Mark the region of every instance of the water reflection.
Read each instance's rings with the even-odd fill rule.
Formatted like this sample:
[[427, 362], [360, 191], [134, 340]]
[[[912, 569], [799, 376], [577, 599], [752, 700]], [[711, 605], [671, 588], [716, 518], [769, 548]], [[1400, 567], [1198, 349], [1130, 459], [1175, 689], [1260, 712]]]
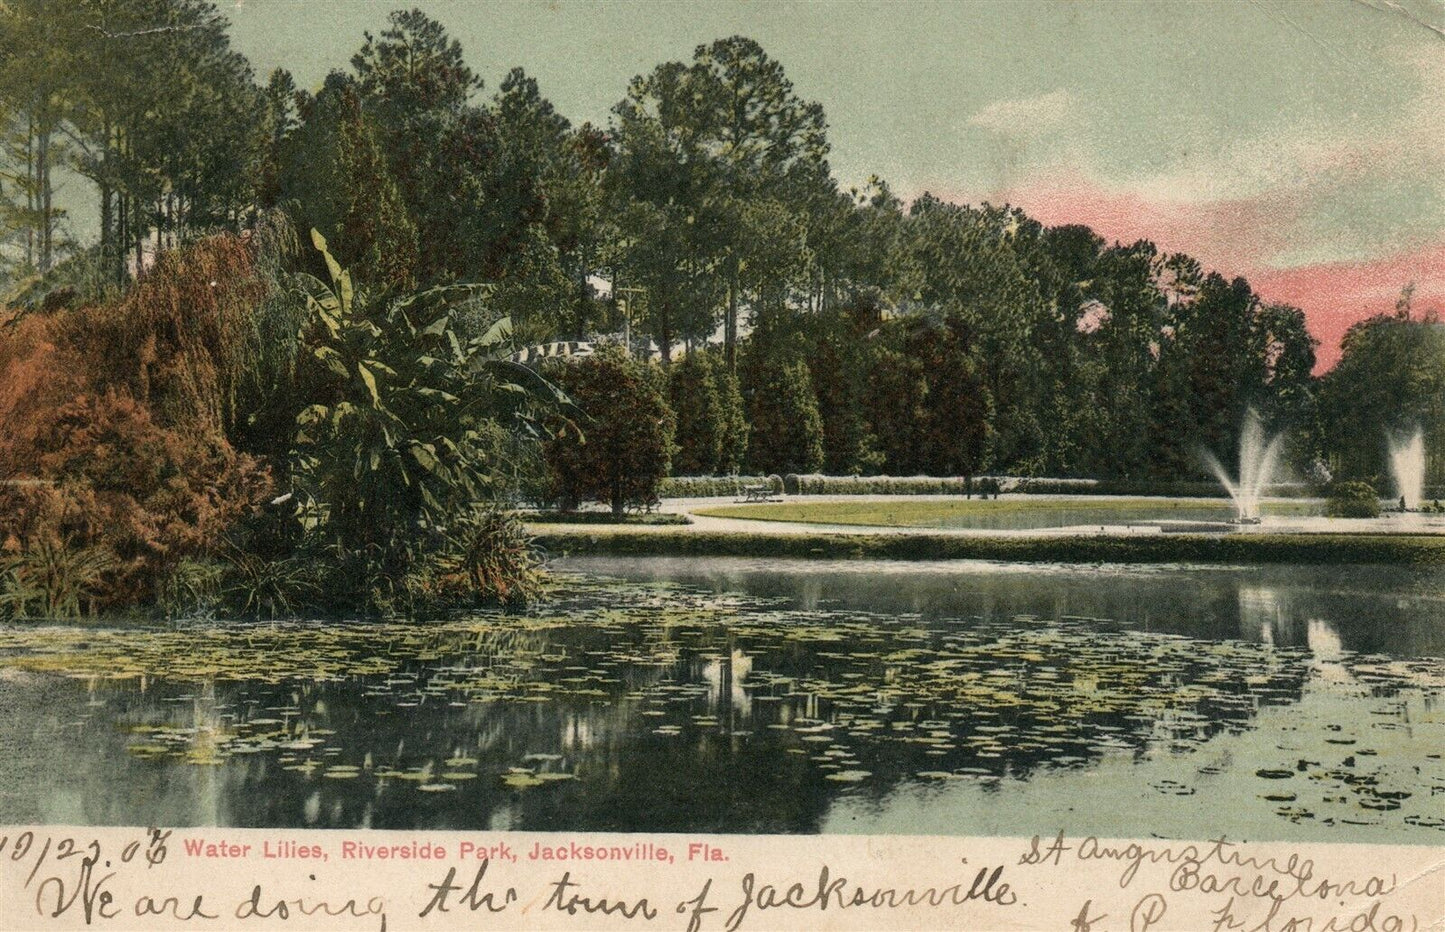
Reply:
[[[793, 832], [866, 830], [1035, 833], [1035, 816], [1095, 796], [1116, 834], [1142, 834], [1133, 813], [1149, 812], [1149, 830], [1186, 832], [1201, 808], [1188, 797], [1238, 798], [1234, 820], [1258, 838], [1362, 826], [1396, 840], [1445, 826], [1430, 810], [1445, 793], [1443, 663], [1419, 659], [1439, 647], [1445, 607], [1430, 576], [1293, 569], [1289, 572], [1151, 568], [1111, 571], [1011, 567], [588, 560], [551, 605], [529, 617], [478, 616], [431, 624], [210, 625], [148, 631], [15, 628], [0, 630], [0, 699], [12, 713], [0, 725], [0, 821], [449, 828]], [[609, 584], [599, 572], [635, 580]]]
[[1316, 619], [1336, 634], [1344, 651], [1445, 658], [1445, 571], [1387, 567], [1313, 566], [1228, 567], [1210, 566], [1050, 566], [953, 561], [949, 562], [758, 560], [741, 559], [579, 558], [561, 562], [561, 566], [649, 581], [672, 581], [721, 593], [743, 591], [787, 600], [788, 606], [807, 611], [863, 605], [877, 613], [916, 614], [925, 619], [971, 616], [990, 621], [1024, 615], [1047, 619], [1090, 618], [1146, 632], [1166, 632], [1213, 640], [1238, 639], [1287, 647], [1309, 647], [1309, 622]]

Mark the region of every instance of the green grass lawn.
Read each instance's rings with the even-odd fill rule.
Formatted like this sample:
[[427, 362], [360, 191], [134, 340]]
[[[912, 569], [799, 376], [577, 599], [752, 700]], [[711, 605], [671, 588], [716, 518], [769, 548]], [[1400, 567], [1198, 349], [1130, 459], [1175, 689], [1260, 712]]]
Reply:
[[[704, 516], [784, 522], [895, 527], [960, 527], [990, 529], [1023, 529], [1092, 524], [1113, 524], [1152, 520], [1225, 520], [1234, 512], [1227, 499], [1071, 498], [1017, 497], [1004, 499], [890, 500], [811, 502], [718, 506], [695, 511]], [[1308, 515], [1321, 513], [1320, 503], [1306, 500], [1283, 500], [1264, 503], [1263, 512], [1273, 515]]]

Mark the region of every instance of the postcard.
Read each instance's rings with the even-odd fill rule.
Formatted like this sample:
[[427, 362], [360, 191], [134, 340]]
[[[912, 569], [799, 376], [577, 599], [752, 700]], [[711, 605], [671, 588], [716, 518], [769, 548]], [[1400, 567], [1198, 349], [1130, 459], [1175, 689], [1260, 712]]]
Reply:
[[880, 2], [0, 0], [0, 929], [1070, 930], [1074, 932], [1418, 932], [1445, 929], [1445, 39], [1441, 0]]

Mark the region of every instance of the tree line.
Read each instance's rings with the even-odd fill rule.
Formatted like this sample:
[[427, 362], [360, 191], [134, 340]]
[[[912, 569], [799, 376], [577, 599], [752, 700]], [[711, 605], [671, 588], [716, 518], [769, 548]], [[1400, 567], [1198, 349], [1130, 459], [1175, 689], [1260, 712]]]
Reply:
[[[17, 302], [121, 288], [160, 253], [217, 230], [244, 230], [277, 211], [298, 231], [318, 230], [339, 264], [373, 293], [400, 294], [463, 282], [488, 283], [487, 313], [509, 318], [513, 344], [630, 331], [649, 340], [666, 375], [673, 440], [665, 445], [673, 472], [985, 473], [1167, 480], [1202, 475], [1201, 448], [1230, 457], [1246, 409], [1257, 409], [1271, 430], [1290, 432], [1290, 460], [1300, 474], [1381, 472], [1379, 433], [1406, 418], [1435, 418], [1413, 401], [1366, 412], [1351, 379], [1399, 381], [1397, 370], [1356, 365], [1366, 339], [1346, 339], [1346, 361], [1324, 380], [1312, 376], [1315, 346], [1299, 309], [1266, 301], [1248, 285], [1146, 241], [1113, 244], [1083, 225], [1047, 227], [1011, 206], [953, 204], [927, 194], [906, 203], [880, 178], [846, 189], [832, 173], [825, 109], [802, 96], [760, 44], [738, 35], [699, 46], [689, 60], [663, 63], [628, 83], [605, 126], [573, 125], [520, 67], [489, 89], [442, 24], [417, 10], [393, 12], [317, 89], [300, 88], [283, 69], [260, 80], [228, 40], [226, 19], [204, 0], [6, 0], [0, 20], [0, 112], [4, 128], [0, 204], [9, 276]], [[100, 218], [97, 244], [79, 248], [54, 197], [58, 170], [88, 178]], [[296, 267], [325, 279], [320, 252], [296, 250]], [[289, 424], [261, 417], [255, 431], [276, 430], [275, 449], [289, 442]], [[1416, 387], [1380, 391], [1415, 400]]]

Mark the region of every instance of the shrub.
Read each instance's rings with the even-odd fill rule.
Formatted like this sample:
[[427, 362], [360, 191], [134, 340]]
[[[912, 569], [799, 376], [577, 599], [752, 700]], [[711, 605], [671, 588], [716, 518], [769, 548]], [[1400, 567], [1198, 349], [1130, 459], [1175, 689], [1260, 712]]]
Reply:
[[147, 408], [122, 393], [84, 395], [52, 412], [44, 433], [32, 449], [34, 473], [48, 482], [0, 486], [0, 538], [13, 537], [22, 548], [49, 541], [79, 549], [102, 547], [118, 561], [96, 601], [104, 605], [128, 603], [155, 596], [154, 587], [165, 571], [187, 556], [207, 553], [219, 544], [228, 527], [271, 491], [270, 475], [256, 459], [236, 454], [222, 438], [163, 428], [154, 423]]
[[145, 407], [160, 427], [221, 436], [233, 443], [274, 425], [277, 409], [294, 418], [294, 393], [291, 379], [300, 320], [293, 303], [281, 299], [277, 268], [294, 239], [286, 227], [266, 222], [249, 236], [218, 235], [161, 255], [124, 296], [108, 304], [27, 314], [1, 322], [0, 354], [0, 477], [29, 469], [33, 464], [25, 457], [42, 418], [77, 395], [119, 392]]
[[[960, 495], [1005, 493], [1047, 495], [1105, 495], [1189, 497], [1193, 498], [1226, 497], [1226, 493], [1216, 481], [1166, 481], [996, 476], [952, 477], [917, 476], [862, 476], [788, 475], [782, 489], [788, 494]], [[1266, 487], [1266, 494], [1273, 497], [1309, 497], [1310, 487], [1300, 483], [1278, 483]]]
[[224, 566], [219, 562], [186, 558], [173, 565], [158, 581], [156, 597], [156, 609], [167, 619], [186, 617], [210, 617], [221, 606]]
[[[225, 554], [225, 562], [221, 579], [221, 598], [227, 610], [239, 616], [269, 620], [294, 616], [302, 609], [313, 603], [322, 591], [315, 568], [318, 564], [303, 557], [279, 557], [270, 559], [236, 549], [228, 549]], [[352, 589], [341, 604], [354, 604], [356, 591]]]
[[481, 335], [463, 344], [456, 320], [485, 291], [472, 285], [436, 288], [391, 299], [356, 290], [351, 278], [330, 253], [324, 238], [312, 231], [313, 243], [328, 265], [329, 284], [306, 276], [301, 279], [309, 312], [304, 371], [315, 389], [315, 401], [298, 414], [291, 470], [298, 499], [347, 552], [346, 564], [380, 587], [378, 605], [387, 602], [417, 554], [422, 537], [438, 534], [475, 502], [504, 495], [511, 483], [503, 464], [506, 426], [531, 426], [528, 404], [560, 404], [560, 393], [536, 373], [504, 358], [512, 327], [507, 317], [497, 320]]
[[1370, 483], [1361, 481], [1348, 481], [1335, 484], [1330, 491], [1326, 504], [1326, 515], [1333, 517], [1356, 518], [1369, 518], [1378, 517], [1381, 512], [1379, 497], [1376, 490]]
[[541, 593], [541, 554], [516, 515], [496, 509], [487, 509], [475, 513], [461, 522], [449, 536], [448, 550], [441, 559], [440, 594], [474, 604], [523, 605], [535, 599]]
[[[1007, 490], [1026, 494], [1059, 495], [1108, 494], [1100, 491], [1107, 484], [1095, 479], [1032, 477], [1023, 477], [1015, 479], [1005, 478], [1000, 480], [1001, 487]], [[1126, 484], [1116, 483], [1114, 487], [1123, 488]], [[1144, 483], [1133, 483], [1135, 487]]]
[[684, 514], [662, 512], [615, 515], [610, 512], [592, 511], [543, 511], [516, 513], [519, 520], [529, 523], [540, 524], [573, 524], [647, 526], [685, 525], [692, 524], [691, 520]]
[[274, 283], [257, 265], [257, 244], [234, 235], [219, 235], [161, 255], [117, 305], [85, 308], [56, 319], [61, 339], [89, 363], [90, 391], [122, 390], [148, 409], [161, 426], [226, 435], [237, 421], [238, 399], [250, 380], [263, 370], [273, 341], [294, 342], [295, 324], [263, 327], [255, 314], [274, 290]]
[[255, 381], [285, 362], [269, 349], [290, 339], [284, 320], [256, 318], [257, 308], [276, 292], [273, 270], [262, 253], [279, 248], [285, 232], [264, 228], [250, 237], [219, 235], [164, 254], [124, 295], [108, 304], [71, 309], [60, 304], [3, 324], [9, 332], [0, 349], [0, 479], [34, 481], [0, 485], [0, 539], [10, 538], [20, 550], [56, 545], [80, 554], [102, 549], [114, 560], [92, 598], [102, 608], [163, 596], [167, 578], [184, 560], [210, 552], [234, 521], [270, 492], [269, 474], [256, 459], [236, 453], [226, 435], [257, 397]]
[[0, 480], [35, 475], [35, 445], [44, 435], [56, 408], [83, 391], [92, 364], [65, 345], [57, 319], [49, 315], [31, 313], [0, 320]]
[[544, 577], [542, 555], [516, 515], [488, 505], [458, 519], [436, 549], [412, 564], [387, 594], [384, 602], [371, 607], [384, 613], [404, 613], [416, 617], [486, 605], [517, 608], [541, 595]]
[[628, 357], [620, 347], [610, 346], [591, 356], [558, 363], [550, 370], [585, 417], [580, 435], [576, 430], [562, 430], [547, 443], [545, 455], [560, 504], [567, 510], [586, 500], [608, 503], [615, 514], [621, 514], [627, 506], [649, 506], [657, 499], [659, 486], [667, 474], [673, 449], [674, 416], [665, 399], [663, 375], [657, 367]]

